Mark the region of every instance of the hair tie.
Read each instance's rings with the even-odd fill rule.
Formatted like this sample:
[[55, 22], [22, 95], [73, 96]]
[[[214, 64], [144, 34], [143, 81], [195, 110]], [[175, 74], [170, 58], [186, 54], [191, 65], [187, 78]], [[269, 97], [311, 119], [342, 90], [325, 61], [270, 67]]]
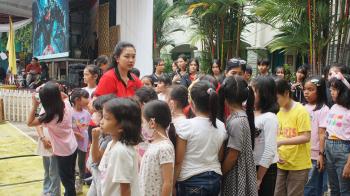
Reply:
[[207, 91], [207, 92], [209, 95], [214, 91], [216, 91], [212, 88], [209, 88]]

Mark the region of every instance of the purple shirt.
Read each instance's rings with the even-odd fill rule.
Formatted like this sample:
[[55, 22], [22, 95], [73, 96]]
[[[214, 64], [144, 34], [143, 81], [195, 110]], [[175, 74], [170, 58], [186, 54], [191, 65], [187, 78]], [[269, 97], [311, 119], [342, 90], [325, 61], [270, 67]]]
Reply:
[[87, 152], [89, 138], [88, 137], [88, 131], [87, 131], [89, 123], [91, 119], [91, 117], [90, 113], [86, 110], [78, 111], [74, 109], [73, 110], [72, 118], [73, 126], [73, 130], [74, 132], [78, 132], [84, 136], [84, 138], [83, 140], [79, 140], [77, 139], [79, 151], [80, 150], [84, 152]]
[[327, 126], [327, 117], [329, 110], [328, 106], [325, 105], [320, 109], [316, 111], [312, 111], [315, 109], [316, 105], [314, 105], [306, 104], [305, 107], [309, 113], [310, 114], [311, 124], [311, 159], [316, 160], [317, 160], [319, 155], [320, 149], [320, 145], [318, 129], [321, 128], [326, 128]]

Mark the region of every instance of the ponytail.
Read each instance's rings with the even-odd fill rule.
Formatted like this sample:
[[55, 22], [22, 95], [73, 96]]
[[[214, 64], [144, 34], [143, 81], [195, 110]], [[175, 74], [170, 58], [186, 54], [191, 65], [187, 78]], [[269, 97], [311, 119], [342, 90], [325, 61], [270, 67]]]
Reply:
[[175, 127], [173, 123], [170, 123], [168, 129], [167, 128], [167, 133], [168, 137], [172, 143], [175, 148], [176, 146], [176, 131]]
[[255, 130], [254, 113], [254, 94], [253, 90], [251, 86], [248, 86], [248, 96], [246, 104], [246, 112], [248, 119], [250, 130], [251, 139], [252, 143], [252, 149], [254, 149], [255, 137]]
[[226, 121], [225, 116], [225, 88], [224, 90], [225, 86], [225, 83], [223, 83], [220, 87], [218, 93], [218, 119], [223, 122], [225, 122]]
[[209, 99], [209, 108], [210, 116], [209, 114], [210, 120], [211, 122], [214, 127], [217, 128], [216, 122], [217, 114], [218, 95], [217, 94], [215, 90], [211, 88], [208, 89]]

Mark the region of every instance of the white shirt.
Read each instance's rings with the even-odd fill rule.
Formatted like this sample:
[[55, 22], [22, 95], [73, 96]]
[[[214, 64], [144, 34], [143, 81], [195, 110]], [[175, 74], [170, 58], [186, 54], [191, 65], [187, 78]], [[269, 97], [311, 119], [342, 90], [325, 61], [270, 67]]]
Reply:
[[259, 165], [268, 168], [272, 163], [277, 163], [278, 159], [277, 146], [277, 139], [278, 123], [278, 119], [276, 114], [269, 112], [267, 112], [260, 115], [255, 116], [255, 120], [256, 134], [260, 134], [255, 137], [255, 145], [253, 155], [254, 153], [254, 159], [255, 165]]
[[218, 155], [221, 148], [225, 139], [227, 138], [227, 134], [224, 123], [218, 120], [216, 120], [217, 129], [213, 126], [209, 118], [201, 117], [195, 117], [195, 118], [183, 120], [184, 121], [181, 126], [181, 130], [176, 130], [179, 137], [187, 141], [187, 145], [185, 154], [181, 170], [178, 181], [183, 181], [193, 176], [209, 171], [213, 171], [221, 175], [222, 173]]
[[163, 182], [161, 166], [164, 164], [172, 163], [170, 164], [174, 165], [175, 158], [175, 152], [174, 147], [170, 140], [164, 140], [156, 143], [150, 143], [142, 159], [140, 169], [140, 190], [141, 196], [157, 196], [161, 195]]
[[96, 89], [96, 87], [92, 88], [86, 87], [82, 88], [87, 91], [89, 94], [89, 98], [92, 98], [92, 95]]
[[129, 183], [131, 191], [131, 196], [139, 196], [138, 171], [137, 153], [134, 146], [126, 145], [118, 141], [111, 148], [113, 141], [109, 142], [101, 160], [99, 167], [99, 169], [101, 172], [101, 187], [102, 195], [107, 196], [119, 196], [121, 193], [120, 187], [120, 183]]

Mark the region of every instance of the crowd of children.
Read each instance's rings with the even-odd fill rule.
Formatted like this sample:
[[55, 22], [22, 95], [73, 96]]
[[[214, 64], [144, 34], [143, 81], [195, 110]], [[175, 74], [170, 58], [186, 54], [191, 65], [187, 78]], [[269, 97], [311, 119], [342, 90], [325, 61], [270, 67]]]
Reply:
[[[318, 76], [308, 77], [307, 67], [303, 66], [297, 69], [295, 84], [285, 79], [285, 71], [283, 67], [276, 68], [276, 75], [269, 74], [269, 61], [260, 61], [257, 67], [259, 72], [258, 77], [252, 77], [252, 69], [245, 66], [245, 61], [238, 59], [229, 60], [222, 74], [220, 60], [214, 60], [212, 67], [212, 75], [201, 75], [199, 62], [195, 59], [187, 60], [186, 56], [180, 55], [171, 74], [164, 74], [164, 60], [156, 60], [154, 75], [143, 77], [141, 81], [130, 71], [134, 64], [136, 51], [132, 44], [122, 42], [117, 45], [110, 68], [88, 65], [84, 71], [84, 80], [88, 87], [73, 90], [69, 93], [60, 91], [60, 85], [51, 81], [37, 89], [38, 96], [33, 95], [33, 107], [28, 118], [28, 125], [36, 127], [40, 140], [37, 154], [42, 155], [45, 171], [43, 195], [60, 195], [60, 181], [63, 185], [65, 195], [72, 196], [82, 192], [82, 186], [87, 176], [87, 172], [91, 174], [92, 181], [87, 194], [91, 196], [128, 195], [140, 196], [157, 195], [167, 196], [172, 195], [186, 196], [241, 195], [281, 196], [321, 195], [330, 189], [331, 195], [350, 195], [350, 77], [344, 67], [337, 65], [332, 66], [324, 77]], [[36, 115], [39, 105], [43, 105], [40, 113]]]

